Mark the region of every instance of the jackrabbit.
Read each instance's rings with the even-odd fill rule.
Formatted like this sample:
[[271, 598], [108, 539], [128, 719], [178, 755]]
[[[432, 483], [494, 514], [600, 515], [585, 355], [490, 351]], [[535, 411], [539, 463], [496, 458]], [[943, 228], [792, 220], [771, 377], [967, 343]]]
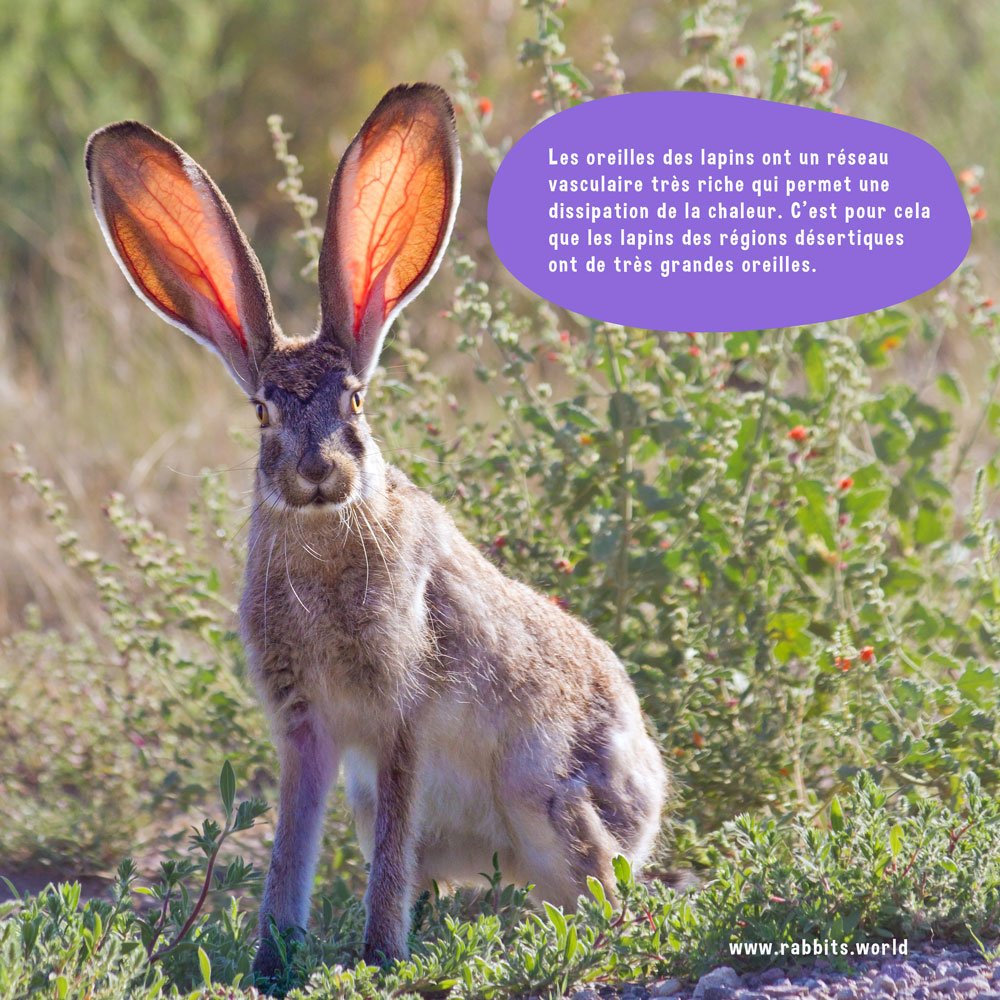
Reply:
[[333, 180], [319, 270], [321, 317], [318, 335], [298, 338], [283, 336], [274, 318], [262, 271], [224, 198], [206, 173], [177, 146], [136, 121], [113, 124], [92, 135], [85, 153], [94, 206], [109, 247], [134, 289], [156, 313], [219, 354], [257, 412], [260, 448], [240, 625], [253, 679], [266, 707], [281, 765], [277, 831], [261, 909], [257, 972], [272, 975], [279, 959], [272, 931], [299, 933], [305, 927], [328, 789], [342, 762], [361, 847], [370, 864], [363, 957], [380, 962], [406, 956], [411, 899], [421, 885], [478, 881], [496, 851], [505, 877], [534, 883], [536, 896], [571, 908], [592, 875], [613, 891], [612, 858], [618, 851], [641, 864], [654, 844], [668, 778], [627, 674], [610, 648], [578, 621], [530, 588], [503, 575], [461, 535], [446, 510], [383, 460], [363, 414], [364, 399], [391, 321], [426, 284], [440, 263], [455, 217], [461, 168], [451, 103], [437, 86], [418, 84], [389, 90], [348, 147]]

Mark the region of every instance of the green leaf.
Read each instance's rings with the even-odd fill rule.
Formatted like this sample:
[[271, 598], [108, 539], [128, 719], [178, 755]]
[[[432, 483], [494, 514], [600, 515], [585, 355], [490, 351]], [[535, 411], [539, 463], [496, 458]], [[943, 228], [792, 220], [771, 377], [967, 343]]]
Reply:
[[199, 945], [198, 950], [198, 957], [199, 965], [203, 981], [206, 987], [211, 986], [212, 976], [212, 971], [210, 959], [204, 950]]
[[891, 829], [889, 833], [889, 842], [891, 854], [895, 858], [899, 854], [902, 847], [903, 839], [903, 830], [901, 825], [897, 823]]
[[835, 796], [831, 803], [830, 809], [831, 827], [836, 832], [843, 832], [846, 826], [843, 810], [839, 797]]
[[228, 759], [223, 764], [220, 776], [220, 790], [222, 801], [227, 818], [231, 814], [235, 798], [236, 785], [235, 774], [231, 764]]
[[806, 535], [818, 535], [829, 549], [833, 550], [836, 545], [831, 518], [831, 508], [827, 501], [828, 493], [824, 484], [815, 480], [803, 480], [798, 485], [798, 493], [805, 503], [797, 512], [797, 519]]
[[634, 882], [631, 866], [627, 858], [622, 855], [616, 855], [613, 859], [613, 868], [616, 880], [619, 884], [630, 888]]
[[642, 424], [642, 410], [636, 397], [629, 393], [619, 391], [612, 394], [609, 403], [608, 413], [611, 426], [618, 430], [625, 428], [635, 428]]
[[953, 374], [946, 372], [938, 376], [936, 383], [938, 388], [941, 393], [955, 402], [961, 404], [964, 402], [964, 395], [961, 384]]
[[588, 889], [596, 901], [601, 904], [605, 903], [606, 897], [605, 890], [602, 883], [596, 878], [592, 876], [587, 876], [587, 881]]
[[578, 937], [578, 933], [575, 925], [571, 925], [568, 930], [564, 952], [564, 957], [567, 962], [571, 961], [574, 957], [579, 947]]
[[943, 518], [940, 513], [926, 506], [921, 506], [917, 513], [914, 534], [915, 541], [920, 545], [926, 545], [940, 540], [945, 537], [946, 529]]
[[567, 930], [567, 922], [564, 914], [556, 907], [545, 900], [544, 906], [550, 922], [556, 931], [557, 941], [561, 944], [566, 940]]
[[776, 64], [772, 78], [769, 99], [773, 101], [781, 97], [784, 91], [786, 83], [788, 70], [785, 62], [779, 60]]

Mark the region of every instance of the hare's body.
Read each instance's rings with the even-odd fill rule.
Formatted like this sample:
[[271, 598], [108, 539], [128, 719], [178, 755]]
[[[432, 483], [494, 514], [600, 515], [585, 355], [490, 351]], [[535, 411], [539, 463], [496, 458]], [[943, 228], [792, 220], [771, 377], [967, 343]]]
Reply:
[[410, 821], [409, 889], [430, 883], [480, 881], [496, 851], [504, 875], [536, 884], [541, 897], [571, 906], [591, 873], [608, 882], [612, 854], [621, 851], [641, 863], [655, 838], [663, 800], [664, 774], [658, 752], [645, 730], [634, 691], [613, 652], [576, 620], [525, 586], [504, 576], [459, 533], [447, 512], [395, 470], [388, 469], [384, 493], [366, 503], [352, 520], [262, 509], [254, 516], [247, 583], [241, 616], [255, 681], [269, 710], [276, 739], [292, 741], [315, 731], [333, 759], [343, 760], [347, 792], [366, 858], [373, 858], [379, 764], [392, 757], [401, 732], [410, 732], [404, 752], [415, 803]]
[[364, 957], [374, 961], [406, 955], [410, 903], [419, 885], [477, 881], [497, 854], [504, 876], [534, 883], [540, 897], [571, 907], [591, 875], [613, 892], [612, 856], [619, 851], [641, 864], [654, 842], [665, 794], [666, 774], [625, 671], [608, 646], [543, 596], [504, 576], [463, 538], [444, 509], [383, 461], [362, 412], [364, 395], [392, 318], [420, 290], [440, 262], [455, 214], [460, 166], [450, 103], [438, 88], [420, 85], [390, 90], [348, 148], [334, 179], [320, 265], [321, 325], [313, 338], [289, 339], [276, 326], [262, 273], [226, 202], [202, 169], [169, 141], [136, 122], [119, 123], [92, 135], [86, 154], [95, 207], [109, 246], [135, 289], [159, 314], [217, 352], [256, 407], [262, 434], [240, 622], [252, 674], [269, 715], [281, 766], [278, 824], [262, 908], [257, 971], [274, 972], [279, 956], [271, 929], [296, 932], [305, 926], [328, 789], [342, 764], [359, 837], [370, 866]]

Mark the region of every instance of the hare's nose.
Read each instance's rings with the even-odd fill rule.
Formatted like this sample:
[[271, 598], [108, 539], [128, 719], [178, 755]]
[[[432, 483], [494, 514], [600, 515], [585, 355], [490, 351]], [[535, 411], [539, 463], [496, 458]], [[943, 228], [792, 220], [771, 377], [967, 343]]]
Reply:
[[297, 466], [297, 472], [305, 480], [315, 485], [323, 483], [333, 471], [334, 463], [325, 457], [316, 449], [309, 449], [301, 458]]

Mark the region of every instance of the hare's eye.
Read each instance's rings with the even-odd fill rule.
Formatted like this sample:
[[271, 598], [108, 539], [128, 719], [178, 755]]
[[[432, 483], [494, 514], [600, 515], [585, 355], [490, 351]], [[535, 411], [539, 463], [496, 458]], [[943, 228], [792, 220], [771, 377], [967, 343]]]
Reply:
[[256, 415], [260, 426], [265, 427], [269, 426], [270, 422], [269, 412], [265, 404], [261, 402], [256, 402], [255, 407]]
[[354, 414], [360, 414], [363, 409], [363, 394], [359, 391], [352, 392], [351, 401], [351, 409]]

